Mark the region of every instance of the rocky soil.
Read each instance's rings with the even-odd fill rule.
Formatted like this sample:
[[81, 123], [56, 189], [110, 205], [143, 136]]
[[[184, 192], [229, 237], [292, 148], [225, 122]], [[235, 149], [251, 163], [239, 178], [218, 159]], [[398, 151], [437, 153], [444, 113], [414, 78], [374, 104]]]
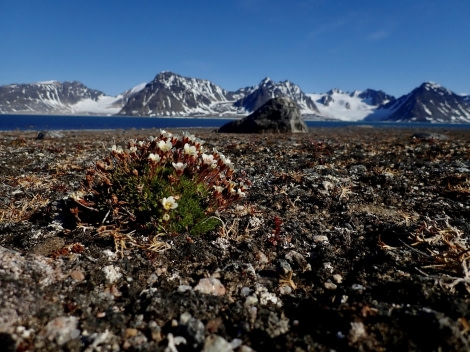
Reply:
[[149, 253], [115, 241], [108, 231], [71, 220], [69, 194], [78, 190], [87, 168], [108, 154], [112, 144], [124, 144], [127, 139], [158, 134], [157, 130], [47, 132], [37, 139], [37, 132], [0, 132], [0, 344], [2, 351], [405, 351], [470, 351], [470, 129], [390, 129], [365, 127], [312, 129], [306, 134], [265, 135], [221, 134], [202, 129], [190, 131], [230, 157], [236, 168], [245, 171], [252, 183], [245, 199], [221, 215], [223, 223], [217, 230], [197, 238], [184, 233], [163, 239], [169, 248], [159, 253]]

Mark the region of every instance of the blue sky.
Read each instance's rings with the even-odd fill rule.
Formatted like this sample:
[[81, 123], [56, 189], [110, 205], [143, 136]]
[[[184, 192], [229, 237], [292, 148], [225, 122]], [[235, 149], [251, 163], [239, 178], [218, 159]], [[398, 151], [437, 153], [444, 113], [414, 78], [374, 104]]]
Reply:
[[347, 91], [370, 89], [381, 89], [397, 97], [410, 91], [425, 81], [434, 81], [457, 93], [470, 93], [470, 1], [466, 0], [288, 0], [173, 0], [169, 1], [119, 0], [0, 0], [0, 85], [15, 83], [29, 83], [47, 80], [78, 80], [91, 88], [115, 95], [140, 83], [151, 81], [156, 74], [164, 70], [190, 77], [207, 79], [228, 90], [254, 85], [267, 76], [276, 81], [289, 80], [297, 84], [307, 93], [321, 93], [335, 87]]

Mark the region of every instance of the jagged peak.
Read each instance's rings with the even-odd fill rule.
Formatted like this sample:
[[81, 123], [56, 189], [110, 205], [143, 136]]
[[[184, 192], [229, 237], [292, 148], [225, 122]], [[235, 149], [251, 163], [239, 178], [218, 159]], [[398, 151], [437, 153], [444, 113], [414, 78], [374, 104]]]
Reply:
[[47, 80], [45, 81], [41, 81], [33, 83], [35, 85], [59, 85], [62, 83], [56, 80]]
[[154, 80], [159, 80], [159, 81], [163, 80], [167, 80], [171, 78], [178, 77], [183, 77], [179, 75], [170, 71], [161, 71], [155, 76]]
[[259, 86], [264, 86], [273, 85], [277, 84], [269, 77], [264, 77], [266, 78], [263, 78], [259, 84]]
[[435, 82], [431, 81], [426, 81], [428, 82], [424, 82], [421, 86], [425, 88], [431, 88], [438, 89], [443, 87], [439, 84]]
[[168, 86], [175, 84], [194, 85], [202, 84], [209, 86], [218, 86], [211, 81], [206, 79], [190, 77], [183, 76], [170, 71], [162, 71], [156, 75], [153, 81], [157, 81], [163, 83]]
[[293, 87], [300, 88], [298, 85], [288, 80], [284, 80], [284, 81], [279, 82], [279, 84], [285, 86], [289, 87]]
[[416, 89], [420, 90], [433, 91], [438, 92], [442, 95], [443, 94], [448, 94], [450, 95], [454, 93], [452, 91], [437, 83], [432, 81], [428, 81], [423, 83]]

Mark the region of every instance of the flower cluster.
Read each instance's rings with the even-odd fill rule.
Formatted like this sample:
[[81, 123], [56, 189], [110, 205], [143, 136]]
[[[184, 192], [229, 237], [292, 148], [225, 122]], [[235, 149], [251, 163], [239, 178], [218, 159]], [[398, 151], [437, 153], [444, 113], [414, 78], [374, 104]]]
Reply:
[[209, 151], [204, 149], [202, 141], [190, 135], [184, 134], [181, 138], [162, 131], [158, 137], [150, 137], [144, 140], [130, 140], [126, 148], [113, 145], [109, 156], [97, 162], [95, 168], [88, 170], [84, 183], [84, 192], [87, 196], [77, 200], [83, 205], [106, 218], [106, 222], [117, 226], [122, 230], [135, 230], [147, 236], [158, 233], [179, 233], [187, 231], [193, 234], [200, 234], [214, 229], [220, 222], [214, 214], [226, 208], [235, 201], [245, 196], [248, 181], [236, 177], [231, 160], [215, 149]]

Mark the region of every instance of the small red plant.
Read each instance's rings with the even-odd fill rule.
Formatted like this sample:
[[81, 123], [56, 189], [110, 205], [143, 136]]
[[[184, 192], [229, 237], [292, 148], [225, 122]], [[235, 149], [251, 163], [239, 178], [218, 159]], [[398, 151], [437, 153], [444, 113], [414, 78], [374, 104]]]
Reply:
[[276, 215], [274, 218], [274, 228], [272, 233], [268, 240], [271, 244], [276, 246], [277, 245], [281, 242], [282, 242], [281, 233], [281, 227], [283, 223], [282, 219], [278, 216]]

